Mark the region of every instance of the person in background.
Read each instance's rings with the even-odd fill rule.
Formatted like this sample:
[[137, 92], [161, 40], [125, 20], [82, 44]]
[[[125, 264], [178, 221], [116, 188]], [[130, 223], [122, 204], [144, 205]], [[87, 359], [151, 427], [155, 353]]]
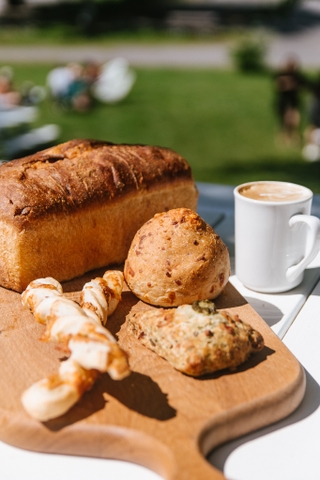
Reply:
[[16, 106], [21, 104], [21, 94], [14, 88], [12, 80], [9, 75], [4, 74], [0, 74], [0, 108], [7, 108]]
[[276, 110], [279, 120], [281, 132], [281, 136], [286, 144], [290, 146], [300, 144], [301, 138], [300, 132], [301, 114], [301, 90], [308, 84], [300, 70], [298, 62], [295, 58], [289, 57], [280, 71], [276, 73], [275, 78]]
[[73, 80], [70, 85], [68, 93], [70, 104], [72, 109], [79, 112], [85, 112], [89, 110], [92, 105], [92, 101], [90, 93], [90, 86], [87, 79], [84, 74], [84, 68], [81, 64], [73, 63], [68, 66], [72, 70], [73, 76]]
[[101, 73], [101, 64], [93, 60], [89, 60], [84, 63], [83, 70], [83, 77], [89, 86], [90, 87], [98, 80]]
[[302, 154], [305, 160], [311, 162], [320, 160], [320, 72], [317, 77], [314, 81], [310, 82], [310, 100], [309, 107], [308, 124], [306, 128], [304, 136], [305, 144], [302, 150]]
[[74, 74], [71, 68], [67, 65], [59, 65], [50, 70], [47, 76], [46, 84], [52, 99], [58, 105], [63, 107], [64, 105], [68, 103], [68, 93], [71, 85], [74, 79]]
[[315, 128], [320, 128], [320, 74], [319, 72], [317, 79], [313, 82], [312, 82], [310, 86], [311, 94], [310, 104], [309, 117], [309, 125], [311, 130]]
[[64, 109], [69, 110], [69, 109], [81, 112], [84, 112], [90, 109], [92, 103], [90, 93], [90, 87], [84, 74], [84, 68], [80, 63], [72, 62], [64, 66], [58, 66], [50, 71], [47, 77], [47, 84], [51, 97], [58, 105]]

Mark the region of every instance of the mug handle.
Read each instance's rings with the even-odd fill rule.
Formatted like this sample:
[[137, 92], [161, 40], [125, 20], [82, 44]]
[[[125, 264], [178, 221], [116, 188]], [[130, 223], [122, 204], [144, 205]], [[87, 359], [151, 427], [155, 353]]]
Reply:
[[286, 278], [290, 281], [294, 281], [304, 270], [311, 261], [315, 258], [319, 251], [320, 247], [320, 219], [314, 216], [308, 215], [299, 214], [291, 217], [289, 221], [289, 226], [292, 227], [296, 224], [303, 223], [307, 225], [309, 229], [307, 237], [306, 251], [305, 255], [301, 261], [297, 264], [289, 267], [286, 273]]

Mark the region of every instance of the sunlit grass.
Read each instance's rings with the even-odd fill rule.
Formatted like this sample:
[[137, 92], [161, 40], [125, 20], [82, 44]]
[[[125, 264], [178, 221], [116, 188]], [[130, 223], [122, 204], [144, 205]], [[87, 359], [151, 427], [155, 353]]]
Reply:
[[[81, 137], [101, 139], [122, 143], [143, 143], [170, 147], [182, 154], [191, 164], [196, 180], [227, 184], [235, 184], [258, 179], [271, 179], [291, 181], [307, 185], [320, 194], [319, 174], [320, 163], [307, 163], [301, 158], [301, 147], [288, 147], [276, 142], [277, 124], [273, 107], [272, 78], [266, 75], [245, 75], [237, 72], [217, 70], [167, 69], [136, 69], [137, 81], [128, 97], [121, 103], [113, 105], [96, 104], [92, 111], [82, 114], [71, 112], [64, 112], [54, 107], [48, 99], [40, 105], [39, 124], [56, 123], [61, 126], [61, 136], [58, 142]], [[51, 65], [15, 65], [14, 70], [17, 85], [27, 79], [44, 86], [46, 77]]]

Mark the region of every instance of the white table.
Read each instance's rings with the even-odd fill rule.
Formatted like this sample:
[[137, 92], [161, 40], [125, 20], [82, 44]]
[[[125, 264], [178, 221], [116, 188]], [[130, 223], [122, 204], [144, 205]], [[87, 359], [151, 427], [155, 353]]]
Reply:
[[[262, 294], [247, 290], [232, 273], [230, 281], [283, 341], [300, 362], [306, 371], [307, 384], [305, 396], [299, 408], [285, 419], [271, 426], [259, 430], [227, 444], [214, 451], [209, 457], [209, 461], [221, 470], [229, 480], [320, 480], [320, 457], [319, 453], [320, 435], [320, 291], [320, 253], [315, 260], [309, 265], [302, 284], [290, 292], [279, 294]], [[228, 244], [231, 255], [234, 254], [234, 244], [232, 187], [225, 187], [200, 184], [200, 193], [199, 212], [210, 221], [209, 215], [213, 216], [216, 204], [218, 213], [222, 212], [223, 218], [217, 220], [215, 229]], [[312, 213], [320, 217], [320, 196], [315, 196]], [[206, 210], [211, 199], [212, 210]]]
[[[320, 427], [320, 298], [320, 254], [307, 270], [303, 284], [292, 291], [284, 294], [259, 294], [245, 288], [232, 273], [230, 280], [251, 305], [280, 337], [298, 359], [306, 370], [307, 384], [305, 397], [298, 409], [285, 419], [276, 424], [259, 430], [218, 448], [208, 458], [210, 462], [224, 472], [225, 477], [232, 480], [320, 480], [320, 457], [319, 453]], [[84, 480], [90, 478], [101, 479], [161, 480], [158, 475], [140, 466], [121, 461], [35, 453], [19, 449], [0, 442], [0, 455], [1, 461], [0, 480], [69, 480], [73, 478]], [[228, 246], [232, 258], [234, 253], [233, 223], [233, 187], [200, 183], [199, 188], [200, 193], [199, 206], [199, 214], [212, 225]], [[314, 200], [313, 213], [320, 217], [320, 196], [316, 196]]]

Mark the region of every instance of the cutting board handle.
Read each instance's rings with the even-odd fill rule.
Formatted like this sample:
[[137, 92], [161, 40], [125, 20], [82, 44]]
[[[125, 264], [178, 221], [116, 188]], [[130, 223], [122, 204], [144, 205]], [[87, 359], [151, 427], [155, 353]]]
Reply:
[[173, 464], [174, 468], [169, 471], [167, 471], [164, 477], [167, 480], [225, 480], [224, 475], [210, 464], [192, 442], [190, 440], [190, 444], [182, 441], [177, 443], [174, 447], [172, 445], [171, 449], [174, 459]]
[[44, 424], [28, 418], [26, 415], [22, 414], [10, 419], [0, 407], [0, 422], [4, 427], [1, 440], [16, 447], [38, 452], [52, 453], [66, 455], [76, 455], [127, 461], [140, 465], [153, 471], [166, 480], [226, 480], [223, 475], [209, 464], [192, 440], [182, 436], [178, 437], [167, 436], [163, 442], [160, 438], [165, 432], [154, 432], [155, 436], [133, 428], [88, 424], [73, 424], [60, 429], [55, 421], [51, 421]]

